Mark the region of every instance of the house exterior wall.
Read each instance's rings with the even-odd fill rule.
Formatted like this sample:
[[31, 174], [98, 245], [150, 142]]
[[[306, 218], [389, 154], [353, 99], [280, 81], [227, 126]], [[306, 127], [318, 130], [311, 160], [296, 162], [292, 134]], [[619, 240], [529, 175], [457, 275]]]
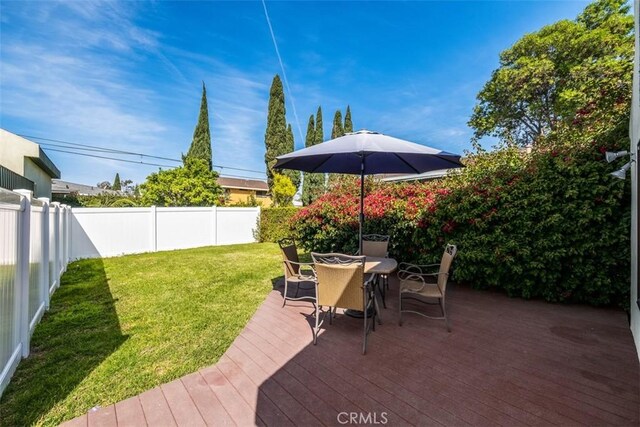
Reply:
[[51, 177], [30, 159], [25, 157], [24, 160], [24, 172], [23, 176], [34, 182], [34, 194], [36, 198], [42, 197], [51, 198], [51, 187], [52, 189]]
[[226, 195], [228, 196], [229, 203], [233, 204], [234, 203], [246, 202], [251, 195], [255, 196], [258, 202], [262, 203], [262, 207], [270, 207], [272, 203], [271, 197], [265, 196], [256, 196], [256, 191], [252, 190], [232, 188], [225, 188]]
[[34, 182], [34, 196], [51, 198], [51, 176], [33, 161], [29, 157], [40, 158], [40, 149], [39, 145], [33, 142], [0, 128], [0, 165]]

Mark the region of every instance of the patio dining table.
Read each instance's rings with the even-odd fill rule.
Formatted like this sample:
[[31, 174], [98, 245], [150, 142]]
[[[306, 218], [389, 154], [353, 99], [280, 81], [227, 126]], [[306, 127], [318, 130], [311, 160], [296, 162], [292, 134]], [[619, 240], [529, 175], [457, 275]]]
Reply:
[[[385, 277], [394, 272], [397, 268], [398, 263], [395, 259], [382, 257], [371, 257], [367, 256], [365, 260], [364, 274], [371, 274]], [[345, 314], [354, 317], [362, 318], [364, 314], [363, 312], [349, 309], [345, 311]], [[380, 294], [385, 291], [378, 286]], [[380, 324], [381, 322], [380, 315], [378, 317]], [[375, 297], [375, 287], [374, 289], [374, 299]]]

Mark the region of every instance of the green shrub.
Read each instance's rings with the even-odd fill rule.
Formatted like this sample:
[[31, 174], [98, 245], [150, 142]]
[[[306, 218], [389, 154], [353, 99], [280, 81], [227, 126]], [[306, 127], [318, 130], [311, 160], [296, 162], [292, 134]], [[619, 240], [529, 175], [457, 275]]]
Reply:
[[290, 226], [291, 218], [298, 212], [299, 208], [293, 207], [273, 207], [269, 208], [261, 209], [258, 231], [258, 240], [261, 242], [276, 242], [281, 239], [292, 235], [292, 231]]
[[[394, 185], [369, 184], [365, 201], [365, 233], [391, 234], [390, 255], [401, 261], [427, 263], [438, 262], [446, 242], [457, 244], [459, 252], [455, 264], [455, 280], [472, 283], [476, 288], [494, 288], [506, 291], [509, 295], [557, 301], [583, 302], [595, 305], [628, 305], [630, 257], [629, 250], [630, 201], [629, 181], [618, 180], [607, 174], [618, 168], [603, 161], [605, 147], [594, 141], [558, 142], [551, 140], [526, 155], [516, 148], [506, 148], [489, 153], [472, 154], [464, 171], [438, 182]], [[354, 252], [357, 246], [358, 220], [358, 189], [345, 187], [336, 189], [300, 211], [291, 221], [298, 239], [307, 250]], [[606, 149], [619, 149], [621, 144], [611, 143]]]

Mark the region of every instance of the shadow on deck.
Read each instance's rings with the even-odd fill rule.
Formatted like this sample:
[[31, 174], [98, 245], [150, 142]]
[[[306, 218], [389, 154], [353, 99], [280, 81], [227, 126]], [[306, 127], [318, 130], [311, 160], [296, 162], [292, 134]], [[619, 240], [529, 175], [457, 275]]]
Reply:
[[624, 311], [581, 306], [569, 306], [509, 298], [501, 294], [454, 286], [448, 294], [448, 310], [453, 332], [448, 333], [443, 322], [408, 314], [402, 327], [397, 326], [397, 283], [392, 280], [386, 310], [382, 310], [383, 322], [370, 337], [367, 355], [361, 356], [362, 321], [340, 315], [323, 331], [314, 347], [310, 327], [312, 304], [304, 302], [292, 302], [282, 309], [281, 288], [272, 292], [217, 364], [128, 400], [72, 421], [77, 426], [109, 421], [132, 425], [152, 424], [159, 419], [179, 425], [231, 424], [244, 425], [333, 425], [356, 424], [419, 425], [638, 425], [640, 401], [638, 359]]

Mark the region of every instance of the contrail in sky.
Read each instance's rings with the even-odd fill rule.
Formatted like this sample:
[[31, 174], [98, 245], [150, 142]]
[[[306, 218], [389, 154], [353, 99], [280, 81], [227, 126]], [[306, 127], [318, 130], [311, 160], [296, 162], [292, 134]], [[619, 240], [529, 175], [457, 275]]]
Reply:
[[284, 81], [290, 98], [294, 116], [300, 137], [304, 143], [304, 137], [301, 129], [300, 124], [297, 113], [293, 96], [288, 80], [278, 47], [272, 26], [267, 10], [266, 4], [265, 0], [262, 0], [262, 4], [264, 9], [265, 15], [275, 49], [277, 56], [282, 72]]

